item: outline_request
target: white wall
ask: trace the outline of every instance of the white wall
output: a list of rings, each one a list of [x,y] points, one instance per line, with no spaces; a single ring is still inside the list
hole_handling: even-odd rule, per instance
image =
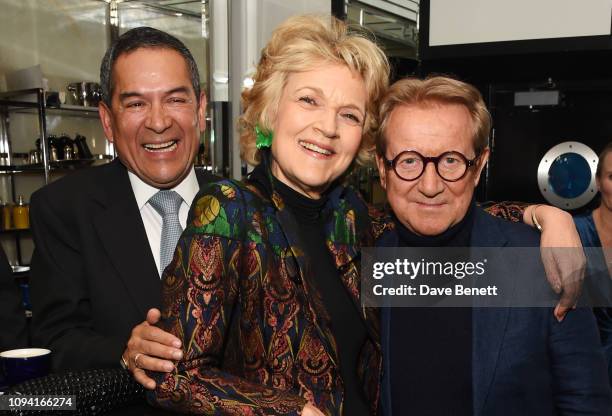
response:
[[[82,80],[98,81],[99,62],[107,47],[106,27],[104,27],[106,4],[101,2],[86,0],[41,1],[31,0],[3,0],[0,16],[0,75],[12,70],[40,64],[45,75],[49,80],[49,87],[53,90],[63,89],[68,82]],[[3,75],[1,87],[6,87]]]
[[[541,39],[584,36],[611,35],[612,0],[441,0],[430,0],[430,14],[429,45],[434,46],[488,42]]]
[[[232,105],[232,123],[230,149],[230,176],[236,178],[241,179],[241,161],[239,157],[239,142],[235,128],[240,110],[240,96],[243,80],[252,74],[259,59],[261,50],[268,41],[273,30],[282,22],[291,16],[299,14],[331,14],[331,0],[232,0],[230,16],[230,26],[231,30],[230,39],[230,86]]]
[[[258,34],[258,51],[262,49],[270,38],[273,31],[278,25],[288,18],[294,15],[310,13],[315,14],[331,14],[331,0],[326,0],[259,0],[260,8]]]

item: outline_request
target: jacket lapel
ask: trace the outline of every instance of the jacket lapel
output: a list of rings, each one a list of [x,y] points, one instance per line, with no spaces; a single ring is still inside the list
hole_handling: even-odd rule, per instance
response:
[[[195,172],[198,183],[200,189],[209,183],[218,181],[224,179],[222,178],[217,176],[201,168],[195,168]]]
[[[360,236],[356,230],[366,230],[366,225],[361,221],[368,221],[366,204],[362,200],[347,202],[345,198],[346,188],[339,186],[328,194],[328,200],[323,215],[330,218],[325,225],[326,243],[343,284],[350,295],[358,312],[366,324],[367,331],[379,347],[379,313],[360,307],[360,283],[359,269],[357,264],[360,246]],[[331,352],[332,360],[338,363],[337,348],[334,338],[329,326],[329,316],[323,304],[321,295],[305,276],[310,276],[310,260],[306,259],[302,250],[303,245],[301,239],[298,225],[292,214],[286,209],[281,196],[274,190],[272,174],[268,167],[269,163],[268,156],[264,155],[263,163],[255,169],[251,175],[250,180],[255,183],[259,183],[265,188],[276,211],[276,217],[279,222],[299,271],[300,279],[306,293],[306,298],[314,320],[314,324],[327,350]],[[364,207],[363,212],[357,213],[352,207]],[[351,195],[354,199],[359,199],[356,195]],[[370,245],[374,246],[373,237]]]
[[[331,205],[328,209],[333,213],[333,217],[326,225],[327,244],[339,273],[339,277],[346,290],[350,295],[354,306],[364,322],[369,335],[379,349],[380,327],[380,312],[378,308],[370,308],[362,307],[361,300],[361,247],[371,247],[375,245],[371,222],[366,204],[355,194],[350,189],[340,187],[329,195]],[[355,200],[348,201],[351,197]]]
[[[505,335],[510,309],[506,308],[483,308],[475,307],[472,314],[473,328],[472,334],[473,340],[472,357],[473,379],[473,403],[475,415],[480,415],[485,403],[493,381]],[[509,243],[497,224],[495,219],[477,207],[475,214],[475,218],[471,241],[471,247],[504,247]]]
[[[99,202],[107,208],[92,219],[99,238],[111,262],[126,286],[128,292],[144,318],[148,309],[152,307],[158,307],[161,303],[161,285],[154,258],[150,248],[142,220],[126,169],[117,159],[110,168],[109,173],[100,187],[105,190],[104,195],[100,195]]]
[[[295,219],[285,207],[282,199],[278,193],[273,190],[271,200],[276,209],[276,217],[281,226],[281,229],[289,245],[293,259],[286,259],[285,261],[293,261],[297,264],[301,283],[305,289],[307,303],[313,317],[313,323],[325,347],[326,351],[330,352],[330,356],[335,365],[338,363],[337,347],[335,341],[328,324],[327,314],[322,301],[320,294],[316,288],[312,286],[306,276],[313,272],[309,271],[310,262],[306,259],[302,250],[303,245],[299,235],[298,225]]]
[[[473,323],[473,346],[472,350],[473,388],[473,398],[474,414],[479,415],[485,404],[487,396],[492,384],[499,358],[508,320],[509,312],[509,308],[474,308],[472,317]]]

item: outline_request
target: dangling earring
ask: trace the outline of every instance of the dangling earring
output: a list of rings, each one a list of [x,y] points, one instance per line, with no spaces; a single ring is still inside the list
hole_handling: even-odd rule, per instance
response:
[[[256,140],[256,145],[257,149],[266,148],[271,146],[273,135],[272,131],[265,133],[259,128],[259,124],[255,126]]]

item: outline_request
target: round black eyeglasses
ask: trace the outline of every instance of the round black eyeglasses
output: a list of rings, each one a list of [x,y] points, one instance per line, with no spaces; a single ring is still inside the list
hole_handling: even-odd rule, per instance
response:
[[[411,181],[418,179],[423,173],[428,163],[433,162],[439,176],[446,181],[453,182],[457,181],[463,178],[470,167],[474,166],[479,155],[470,160],[465,157],[462,153],[454,151],[446,152],[436,157],[426,157],[415,151],[403,151],[392,160],[384,158],[385,164],[388,169],[392,168],[400,179]]]

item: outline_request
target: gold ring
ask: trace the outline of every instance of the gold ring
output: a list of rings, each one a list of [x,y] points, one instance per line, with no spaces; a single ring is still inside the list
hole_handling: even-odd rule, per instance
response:
[[[123,355],[121,357],[120,364],[123,369],[129,371],[129,366],[125,359]]]
[[[139,359],[141,355],[144,355],[141,353],[137,353],[134,357],[134,363],[136,368],[141,368],[139,364],[138,363],[138,359]]]

